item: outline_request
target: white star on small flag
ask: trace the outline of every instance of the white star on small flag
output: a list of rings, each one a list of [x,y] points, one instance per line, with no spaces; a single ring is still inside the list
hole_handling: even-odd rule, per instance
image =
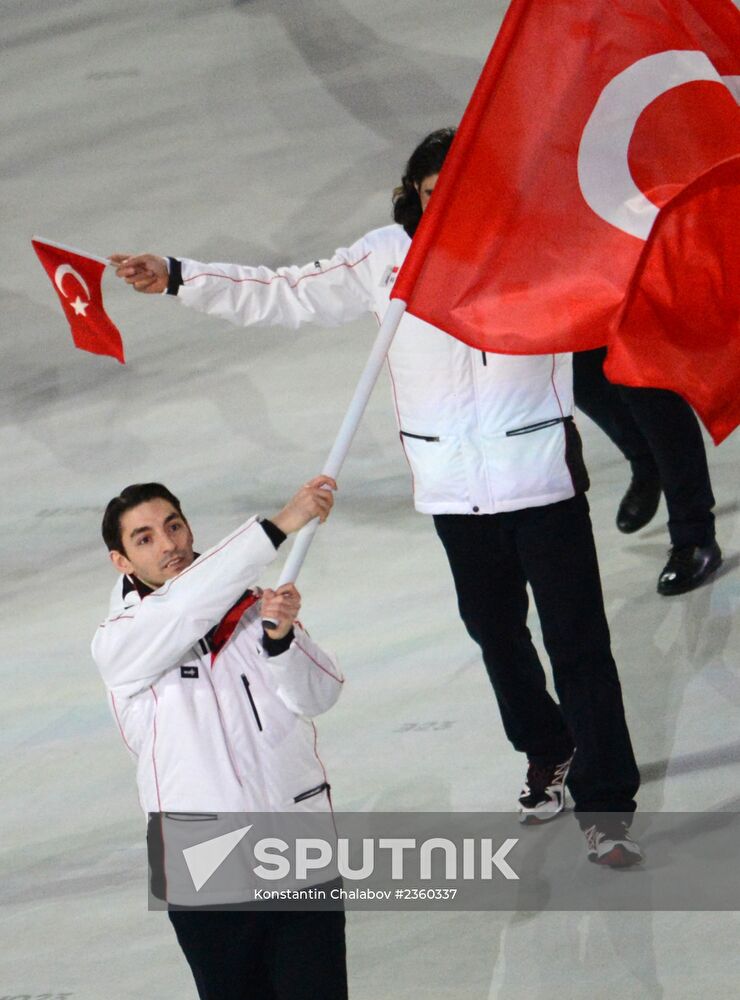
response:
[[[89,302],[84,301],[78,296],[72,304],[72,307],[77,315],[81,315],[86,316],[86,312]]]

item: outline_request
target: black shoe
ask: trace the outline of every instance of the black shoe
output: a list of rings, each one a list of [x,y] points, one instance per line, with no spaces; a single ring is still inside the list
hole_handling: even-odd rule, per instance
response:
[[[573,759],[572,755],[564,761],[541,765],[529,761],[527,775],[519,800],[519,816],[521,824],[530,825],[537,825],[556,818],[563,810],[565,805],[565,782]]]
[[[673,547],[670,551],[670,557],[658,580],[657,589],[658,593],[664,596],[671,596],[688,592],[703,583],[722,563],[722,554],[718,545],[714,539],[709,545],[700,546]]]
[[[632,533],[640,529],[649,523],[655,515],[659,504],[661,492],[660,480],[657,474],[647,475],[638,475],[633,472],[630,484],[620,503],[616,518],[616,525],[621,533]]]

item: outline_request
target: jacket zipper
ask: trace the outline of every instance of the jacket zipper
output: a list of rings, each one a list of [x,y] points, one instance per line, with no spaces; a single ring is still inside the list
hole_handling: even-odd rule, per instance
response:
[[[251,692],[249,682],[245,674],[241,674],[241,678],[243,682],[259,731],[263,731],[263,727],[260,718],[253,696]]]
[[[440,438],[437,436],[429,436],[411,433],[400,430],[400,435],[404,437],[421,440],[428,442],[439,442]]]
[[[201,813],[171,812],[164,812],[165,818],[181,822],[192,822],[213,821],[219,818],[217,813]]]
[[[529,425],[507,431],[505,436],[510,437],[534,432],[543,429],[572,421],[573,417],[569,415],[542,421]]]
[[[475,412],[475,423],[477,434],[482,436],[482,425],[480,401],[479,388],[479,376],[473,361],[473,351],[471,350],[468,356],[470,364],[470,370],[473,393]],[[481,464],[483,473],[485,480],[485,487],[490,501],[494,501],[494,491],[491,484],[486,460],[484,456],[481,456],[483,460]],[[478,513],[480,508],[478,503],[472,506],[473,513]],[[487,366],[487,360],[486,353],[482,351],[483,364]]]
[[[303,792],[293,798],[294,803],[298,803],[321,793],[321,792],[330,790],[330,786],[326,781],[321,784],[313,788]]]

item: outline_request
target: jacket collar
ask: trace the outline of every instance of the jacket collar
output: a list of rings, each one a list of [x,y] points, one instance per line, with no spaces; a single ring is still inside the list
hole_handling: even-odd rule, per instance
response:
[[[138,579],[135,575],[123,575],[122,590],[122,596],[125,602],[128,595],[135,592],[141,599],[153,592],[153,589]]]
[[[152,593],[153,593],[155,588],[149,586],[133,574],[123,576],[122,589],[122,597],[125,601],[128,595],[134,592],[142,599]],[[194,561],[199,558],[200,553],[194,553]]]

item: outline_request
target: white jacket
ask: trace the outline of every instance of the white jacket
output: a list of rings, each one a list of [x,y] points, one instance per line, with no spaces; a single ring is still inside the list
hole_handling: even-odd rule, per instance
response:
[[[494,513],[547,504],[572,497],[588,488],[578,432],[573,422],[571,355],[519,356],[484,354],[409,314],[404,315],[389,353],[388,363],[401,441],[412,471],[415,505],[423,513]],[[183,304],[241,325],[273,324],[294,328],[309,322],[330,326],[355,319],[370,311],[380,321],[388,305],[391,287],[411,242],[400,225],[392,225],[370,232],[348,248],[338,249],[332,258],[274,270],[230,264],[205,264],[185,259],[180,262],[183,281],[177,295]]]
[[[119,580],[114,589],[109,617],[96,631],[91,650],[107,687],[111,706],[124,742],[137,761],[137,778],[141,805],[145,812],[262,812],[329,811],[328,779],[316,750],[316,730],[309,718],[329,709],[337,699],[344,681],[333,660],[296,624],[294,640],[287,651],[269,658],[263,649],[259,601],[248,606],[220,651],[213,657],[203,637],[218,624],[275,557],[275,548],[256,518],[252,518],[174,578],[142,599],[136,589]]]

